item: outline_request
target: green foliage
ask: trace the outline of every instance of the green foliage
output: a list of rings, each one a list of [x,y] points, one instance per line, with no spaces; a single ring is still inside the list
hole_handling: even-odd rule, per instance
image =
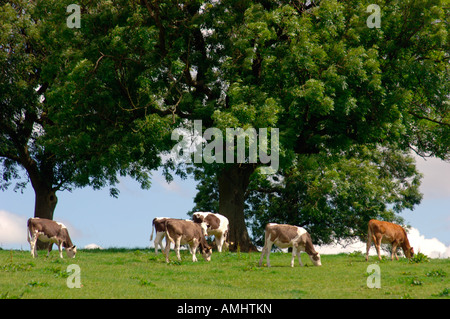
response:
[[[262,244],[265,224],[270,222],[287,223],[303,226],[309,230],[316,241],[328,243],[334,239],[359,237],[365,240],[368,220],[376,218],[398,222],[403,221],[395,214],[406,208],[411,208],[420,201],[419,185],[420,175],[415,169],[413,159],[402,152],[363,147],[353,149],[347,153],[332,155],[322,154],[296,157],[295,165],[269,178],[256,176],[249,185],[245,214],[256,242]],[[207,210],[212,207],[218,209],[218,193],[217,182],[212,178],[206,179],[199,170],[196,176],[200,181],[193,211]]]
[[[255,1],[236,6],[224,1],[204,12],[205,16],[227,9],[227,14],[216,18],[214,23],[205,25],[214,31],[203,40],[214,46],[220,39],[223,46],[217,52],[226,54],[224,64],[218,64],[223,70],[219,75],[228,85],[225,100],[220,99],[212,118],[216,127],[257,127],[272,126],[280,128],[281,168],[277,175],[269,178],[253,175],[247,193],[245,216],[256,241],[261,243],[264,226],[266,222],[283,222],[307,227],[318,242],[329,242],[333,237],[342,238],[358,236],[364,238],[368,220],[374,218],[398,222],[403,220],[396,214],[405,209],[411,209],[420,202],[420,174],[416,171],[414,161],[408,153],[412,149],[421,154],[432,154],[447,159],[450,145],[448,96],[441,94],[449,91],[449,69],[444,57],[448,49],[448,30],[442,1],[424,1],[419,4],[406,1],[396,1],[382,4],[382,29],[369,29],[366,24],[368,1],[324,1],[310,6],[281,2],[268,4]],[[218,210],[218,186],[215,180],[220,168],[202,168],[195,176],[199,181],[194,210]],[[210,55],[204,63],[206,69],[217,56]],[[263,108],[271,101],[270,108]]]
[[[27,286],[34,288],[37,287],[48,287],[49,285],[49,284],[45,282],[33,281],[29,281],[31,282],[27,283]]]
[[[440,297],[450,297],[450,289],[448,288],[444,288],[442,291],[437,294],[433,294],[433,296]]]
[[[412,286],[419,286],[423,284],[423,282],[416,277],[415,277],[411,279],[409,283]]]
[[[429,277],[446,277],[447,275],[447,274],[444,270],[440,269],[436,269],[438,270],[434,270],[427,272],[426,271],[426,276]]]
[[[240,213],[253,225],[255,238],[260,241],[262,225],[270,220],[307,226],[320,242],[330,242],[333,229],[337,238],[363,236],[369,218],[399,221],[397,213],[420,203],[419,176],[409,152],[448,159],[450,151],[449,52],[449,32],[444,0],[377,1],[382,9],[382,27],[373,29],[367,27],[367,7],[372,1],[317,1],[306,3],[286,1],[165,1],[83,1],[81,29],[69,29],[66,24],[68,0],[30,2],[18,0],[1,4],[0,51],[0,167],[0,189],[4,190],[21,177],[20,167],[25,167],[30,179],[52,191],[88,186],[96,189],[117,184],[118,176],[131,175],[145,188],[150,188],[150,171],[161,165],[160,154],[169,151],[175,143],[170,138],[172,130],[179,127],[190,128],[193,120],[200,119],[205,128],[280,128],[280,169],[277,175],[267,178],[255,171],[245,192],[247,208]],[[172,170],[184,177],[191,171],[201,181],[196,203],[207,210],[219,211],[217,178],[230,164],[179,166],[169,160],[165,167],[165,177],[170,180]],[[16,189],[23,188],[28,181],[27,177],[16,182]],[[112,187],[110,195],[117,196],[118,190]]]
[[[363,252],[361,251],[356,251],[349,253],[348,256],[351,257],[360,258],[365,256]]]
[[[430,262],[430,258],[426,255],[420,252],[419,252],[413,256],[409,261],[412,263],[425,263]]]
[[[29,271],[36,265],[32,262],[30,262],[16,263],[10,262],[0,266],[0,271],[7,272],[14,272]]]

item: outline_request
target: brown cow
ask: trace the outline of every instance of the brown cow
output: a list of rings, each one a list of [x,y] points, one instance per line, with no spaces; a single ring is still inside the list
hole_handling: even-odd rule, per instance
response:
[[[269,257],[273,243],[274,244],[281,248],[285,248],[292,247],[292,252],[291,267],[294,267],[295,256],[297,255],[300,266],[303,266],[300,256],[301,251],[306,251],[312,262],[315,266],[321,266],[321,259],[319,253],[314,249],[310,235],[305,229],[301,227],[283,224],[270,223],[266,225],[265,232],[265,243],[259,262],[259,266],[261,266],[264,255],[267,255],[267,266],[270,267],[270,261]]]
[[[154,231],[156,231],[156,235],[154,243],[155,253],[156,254],[158,254],[158,245],[161,249],[162,252],[163,250],[162,242],[165,236],[166,226],[166,221],[174,218],[162,217],[155,217],[152,222],[152,230],[150,238],[151,242],[153,238]]]
[[[366,261],[368,261],[369,253],[372,241],[374,242],[377,252],[379,260],[381,261],[380,247],[381,243],[389,243],[392,245],[392,249],[391,260],[394,260],[394,255],[398,261],[398,257],[396,252],[398,246],[401,246],[405,255],[408,259],[414,257],[414,252],[413,247],[411,247],[405,230],[401,226],[388,222],[384,221],[380,221],[372,219],[368,224],[368,237],[367,242]]]
[[[189,220],[182,220],[170,219],[166,221],[166,230],[165,234],[166,238],[166,245],[165,249],[166,261],[168,264],[169,260],[170,243],[174,243],[177,257],[181,262],[180,249],[180,245],[188,244],[192,255],[192,259],[195,263],[197,259],[195,255],[197,247],[200,247],[200,251],[203,257],[206,261],[210,261],[212,251],[210,246],[206,243],[204,228],[199,224]]]
[[[63,258],[62,249],[64,247],[69,258],[74,258],[76,254],[76,247],[71,240],[66,226],[61,223],[52,220],[41,218],[30,218],[27,223],[28,232],[27,233],[27,239],[30,244],[30,248],[33,258],[37,257],[36,244],[38,239],[43,242],[48,242],[49,244],[47,256],[48,257],[54,243],[58,245],[60,256],[60,258]]]

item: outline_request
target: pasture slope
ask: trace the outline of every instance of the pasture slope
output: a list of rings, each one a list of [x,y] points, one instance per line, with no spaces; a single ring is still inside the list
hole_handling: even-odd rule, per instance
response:
[[[130,249],[80,250],[75,259],[59,259],[57,251],[53,251],[49,258],[45,257],[46,252],[40,251],[38,258],[32,259],[29,251],[0,250],[0,298],[94,298],[175,298],[179,299],[204,298],[210,299],[223,298],[238,299],[347,298],[387,298],[391,299],[414,298],[449,298],[450,282],[450,259],[431,259],[427,262],[413,263],[403,259],[396,261],[384,260],[380,262],[373,256],[367,263],[361,253],[330,255],[322,255],[322,267],[314,267],[306,254],[302,253],[303,268],[299,267],[297,261],[294,268],[289,267],[291,254],[279,253],[271,253],[271,268],[258,267],[260,253],[213,253],[211,262],[207,263],[199,256],[198,263],[193,263],[188,251],[182,251],[182,262],[177,262],[173,250],[170,254],[171,262],[167,265],[162,254],[155,256],[153,249]],[[381,274],[381,289],[367,287],[368,276],[367,268],[370,264],[378,264]],[[67,267],[72,264],[78,265],[80,272],[80,288],[68,288],[67,283],[77,286],[75,271],[67,272]]]

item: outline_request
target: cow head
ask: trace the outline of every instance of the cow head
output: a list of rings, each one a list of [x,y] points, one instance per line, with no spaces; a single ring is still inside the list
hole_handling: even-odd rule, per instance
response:
[[[313,254],[309,255],[310,259],[315,266],[322,266],[321,261],[320,254],[318,253]]]
[[[405,251],[404,251],[407,258],[409,259],[414,257],[414,251],[413,247],[409,247],[409,249],[405,249]]]
[[[204,217],[201,215],[197,213],[194,213],[192,217],[192,220],[197,223],[201,223],[204,222]]]
[[[210,261],[211,259],[212,252],[212,248],[207,244],[206,245],[206,240],[204,243],[200,243],[200,249],[202,256],[203,257],[205,261]]]
[[[68,257],[71,258],[75,258],[75,257],[77,250],[75,244],[74,246],[66,248],[66,252]]]
[[[207,261],[210,261],[211,260],[212,250],[211,248],[206,248],[202,253],[203,258]]]
[[[202,229],[203,236],[206,236],[204,237],[208,236],[208,226],[205,222],[201,222],[200,225]]]
[[[194,212],[192,219],[194,222],[200,224],[201,228],[202,226],[203,235],[205,236],[209,235],[207,234],[209,226],[204,220],[204,218],[202,215],[195,213]]]

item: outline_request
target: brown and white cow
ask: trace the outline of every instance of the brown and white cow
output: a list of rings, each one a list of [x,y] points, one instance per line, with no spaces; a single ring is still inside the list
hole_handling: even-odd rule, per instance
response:
[[[189,220],[182,220],[170,219],[165,221],[166,230],[165,234],[166,238],[166,245],[165,250],[166,262],[169,262],[170,243],[175,243],[175,249],[178,260],[181,261],[180,250],[180,245],[189,244],[193,262],[197,262],[196,253],[196,249],[200,246],[200,251],[203,257],[206,261],[210,261],[212,251],[210,246],[206,242],[204,230],[201,225]]]
[[[69,258],[74,258],[76,254],[76,247],[71,240],[67,229],[64,224],[52,220],[41,218],[29,218],[27,224],[27,239],[30,244],[30,251],[34,259],[37,255],[37,249],[36,244],[38,239],[43,242],[48,242],[49,244],[47,256],[48,257],[52,248],[53,244],[57,244],[61,258],[63,258],[62,249],[64,247]]]
[[[217,247],[218,252],[222,252],[222,248],[225,243],[226,249],[228,246],[227,240],[229,229],[229,223],[228,219],[224,216],[220,214],[216,214],[209,212],[195,212],[192,218],[194,222],[199,223],[206,223],[206,231],[209,236],[214,236]]]
[[[174,219],[175,218],[163,217],[155,217],[152,222],[152,230],[150,238],[150,242],[151,240],[152,242],[154,230],[156,233],[154,244],[155,250],[155,254],[158,254],[158,246],[160,247],[161,251],[163,251],[163,247],[162,242],[165,236],[165,231],[166,231],[165,227],[166,221],[170,219]],[[202,226],[205,227],[205,233],[206,231],[206,226]],[[179,220],[181,219],[176,219]]]
[[[280,248],[285,248],[292,247],[292,252],[291,267],[294,267],[295,256],[297,255],[300,266],[303,266],[300,256],[301,251],[305,251],[308,255],[315,266],[321,266],[321,259],[319,253],[315,251],[310,235],[304,228],[286,224],[270,223],[266,225],[265,232],[265,242],[259,262],[259,266],[261,266],[264,255],[267,255],[267,266],[270,267],[270,261],[269,257],[273,243]]]
[[[398,261],[397,250],[398,246],[401,246],[405,255],[408,259],[414,257],[414,251],[413,247],[411,247],[405,230],[400,226],[389,222],[372,219],[368,224],[368,232],[366,257],[366,261],[368,261],[370,246],[371,248],[372,241],[374,242],[377,252],[379,260],[381,261],[381,257],[380,250],[381,243],[388,243],[392,245],[392,249],[391,260],[394,260],[394,255]]]

